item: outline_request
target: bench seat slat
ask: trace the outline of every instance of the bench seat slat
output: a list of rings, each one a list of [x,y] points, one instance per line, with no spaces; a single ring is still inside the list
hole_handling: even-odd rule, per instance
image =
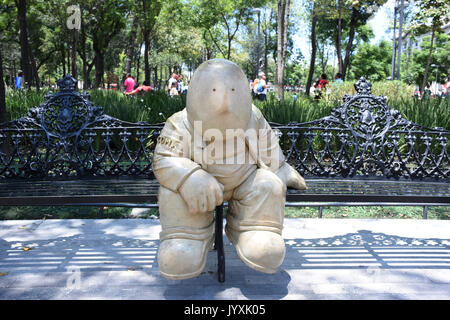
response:
[[[33,181],[18,180],[5,182],[0,182],[0,205],[59,205],[72,204],[137,203],[156,203],[159,184],[155,179],[93,178],[62,181],[37,180]],[[298,190],[288,189],[287,196],[287,202],[334,202],[338,203],[353,202],[359,203],[376,202],[407,203],[437,203],[450,205],[450,184],[433,182],[353,180],[315,179],[307,180],[308,190]]]

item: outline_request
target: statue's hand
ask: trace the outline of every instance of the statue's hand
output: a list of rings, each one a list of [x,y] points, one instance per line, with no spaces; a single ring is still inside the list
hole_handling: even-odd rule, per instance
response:
[[[287,163],[284,163],[282,167],[280,167],[276,173],[277,176],[284,182],[287,187],[294,188],[300,190],[307,189],[306,183],[303,177],[293,168]]]
[[[217,205],[223,204],[223,193],[224,187],[211,175],[205,171],[200,169],[190,175],[179,189],[181,196],[187,205],[190,213],[203,213],[213,211]]]

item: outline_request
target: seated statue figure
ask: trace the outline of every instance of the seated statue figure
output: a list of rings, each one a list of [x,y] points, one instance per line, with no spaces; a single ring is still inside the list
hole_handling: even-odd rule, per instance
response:
[[[252,105],[251,94],[245,74],[235,63],[222,59],[214,59],[205,62],[197,68],[191,80],[187,96],[186,108],[168,118],[158,138],[153,161],[153,170],[161,186],[158,195],[161,222],[160,245],[158,253],[158,263],[162,276],[171,279],[185,279],[198,276],[205,268],[207,253],[214,243],[214,208],[225,201],[229,203],[225,231],[227,236],[236,249],[241,260],[252,269],[267,273],[275,273],[283,262],[285,254],[285,244],[281,235],[283,226],[285,195],[287,187],[306,189],[305,180],[285,160],[276,135],[258,109]]]

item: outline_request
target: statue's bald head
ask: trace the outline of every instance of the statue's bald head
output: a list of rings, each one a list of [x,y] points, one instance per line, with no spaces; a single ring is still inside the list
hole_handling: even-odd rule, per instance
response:
[[[227,129],[246,129],[252,112],[252,103],[247,79],[244,73],[239,66],[232,62],[224,59],[213,59],[203,63],[196,69],[190,83],[187,98],[187,109],[188,119],[193,126],[194,121],[202,121],[203,131],[211,128],[218,129],[223,132]]]

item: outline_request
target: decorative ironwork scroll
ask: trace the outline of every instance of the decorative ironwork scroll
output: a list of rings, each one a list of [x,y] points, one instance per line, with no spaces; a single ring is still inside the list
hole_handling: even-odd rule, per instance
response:
[[[47,177],[58,178],[64,178],[76,176],[112,176],[131,175],[153,177],[153,173],[151,169],[152,159],[152,153],[162,125],[151,125],[147,123],[129,123],[106,115],[101,107],[92,104],[87,93],[81,93],[76,90],[77,80],[68,75],[58,82],[59,90],[56,94],[50,93],[45,96],[45,101],[39,106],[30,109],[26,116],[0,125],[0,176],[4,178],[43,178]]]
[[[325,177],[334,178],[428,180],[450,182],[449,131],[439,128],[426,128],[403,118],[400,112],[387,106],[386,98],[372,95],[371,85],[364,77],[355,82],[356,95],[346,95],[342,105],[332,110],[329,116],[309,122],[284,125],[271,124],[280,134],[280,143],[288,161],[305,177]],[[28,114],[21,118],[0,125],[0,178],[59,178],[93,176],[136,176],[153,178],[152,165],[153,151],[163,124],[131,123],[114,118],[104,113],[102,108],[92,104],[87,93],[81,93],[76,90],[77,80],[68,75],[58,82],[59,92],[47,94],[42,104],[29,110]]]
[[[400,112],[387,106],[385,97],[374,96],[371,92],[371,85],[363,76],[355,84],[356,94],[352,96],[346,95],[342,105],[332,110],[330,115],[320,119],[304,123],[291,123],[287,125],[271,124],[282,132],[281,142],[287,159],[303,175],[307,177],[330,177],[383,179],[390,178],[394,179],[421,180],[425,179],[450,181],[450,171],[449,144],[450,132],[440,128],[427,128],[414,123],[402,117]]]

